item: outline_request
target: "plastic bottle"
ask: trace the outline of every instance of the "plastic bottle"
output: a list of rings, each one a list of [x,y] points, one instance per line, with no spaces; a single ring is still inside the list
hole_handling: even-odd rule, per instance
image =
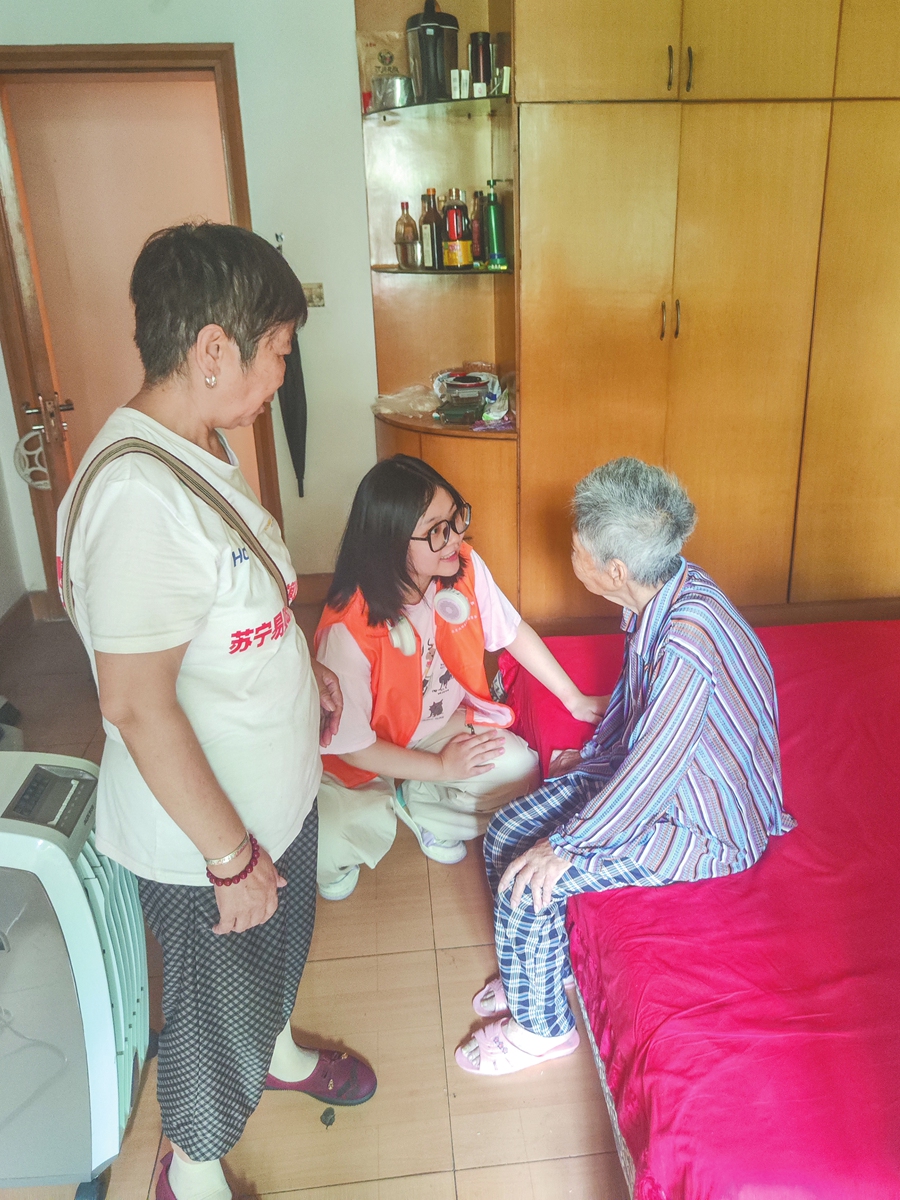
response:
[[[484,236],[487,265],[490,270],[508,270],[508,262],[506,256],[503,207],[495,190],[498,180],[488,180],[488,195],[484,198],[483,210]]]
[[[473,264],[472,251],[472,235],[468,212],[465,202],[465,192],[452,188],[444,213],[444,231],[443,254],[445,268],[463,270],[471,269]]]

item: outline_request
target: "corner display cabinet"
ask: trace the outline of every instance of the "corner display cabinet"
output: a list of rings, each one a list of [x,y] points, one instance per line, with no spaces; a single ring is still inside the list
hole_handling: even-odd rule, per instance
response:
[[[380,390],[395,391],[465,357],[517,364],[517,434],[489,446],[486,435],[450,434],[424,423],[379,420],[379,454],[414,445],[472,499],[475,540],[526,617],[544,624],[608,615],[612,609],[583,591],[569,565],[569,506],[575,481],[596,465],[625,453],[665,465],[683,480],[698,509],[698,530],[686,549],[742,607],[900,597],[900,227],[900,5],[883,0],[573,0],[562,8],[545,0],[515,0],[512,11],[514,100],[364,118]],[[515,232],[514,271],[501,278],[412,278],[376,269],[386,262],[400,199],[415,201],[426,186],[479,186],[487,166],[506,179],[507,233]],[[499,29],[495,5],[446,1],[462,27]]]

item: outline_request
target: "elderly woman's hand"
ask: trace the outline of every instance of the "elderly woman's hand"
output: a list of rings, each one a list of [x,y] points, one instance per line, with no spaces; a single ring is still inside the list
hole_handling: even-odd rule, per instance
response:
[[[263,924],[274,914],[278,905],[278,889],[287,885],[277,870],[269,854],[260,846],[259,858],[252,872],[242,882],[227,886],[216,886],[215,891],[221,921],[211,931],[218,935],[243,932],[255,926]],[[249,860],[249,855],[245,854],[235,861],[235,868],[230,874],[238,874]]]
[[[567,706],[572,716],[577,720],[596,725],[600,722],[605,714],[611,698],[611,695],[601,696],[588,696],[578,693],[577,697]]]
[[[510,903],[515,909],[521,901],[526,887],[531,885],[533,909],[537,914],[550,903],[554,886],[571,865],[556,855],[548,839],[541,839],[534,846],[511,862],[501,878],[498,891],[502,893],[514,882]]]
[[[320,744],[323,748],[328,746],[339,728],[343,705],[343,699],[338,678],[331,670],[314,659],[312,665],[319,693],[321,717],[320,728]]]

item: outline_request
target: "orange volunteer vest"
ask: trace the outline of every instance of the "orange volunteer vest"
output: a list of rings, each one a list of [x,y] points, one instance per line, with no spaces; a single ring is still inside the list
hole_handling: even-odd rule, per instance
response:
[[[407,747],[422,718],[422,643],[416,630],[416,653],[408,656],[392,645],[387,625],[369,626],[367,604],[358,589],[344,609],[339,611],[326,606],[316,631],[315,644],[317,649],[323,632],[335,624],[345,624],[370,663],[373,702],[372,727],[378,738],[403,747]],[[437,651],[448,669],[470,697],[476,700],[494,719],[479,716],[479,723],[505,728],[515,719],[512,709],[491,699],[484,667],[484,633],[475,593],[470,550],[464,543],[459,551],[467,569],[454,585],[468,600],[471,610],[466,622],[453,626],[435,612],[435,642]],[[338,756],[325,754],[323,758],[324,768],[347,787],[359,787],[378,776],[346,763]]]

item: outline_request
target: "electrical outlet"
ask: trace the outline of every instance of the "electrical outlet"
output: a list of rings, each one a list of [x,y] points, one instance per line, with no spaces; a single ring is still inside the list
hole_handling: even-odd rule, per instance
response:
[[[308,307],[325,307],[324,291],[323,283],[308,283],[302,284]]]

